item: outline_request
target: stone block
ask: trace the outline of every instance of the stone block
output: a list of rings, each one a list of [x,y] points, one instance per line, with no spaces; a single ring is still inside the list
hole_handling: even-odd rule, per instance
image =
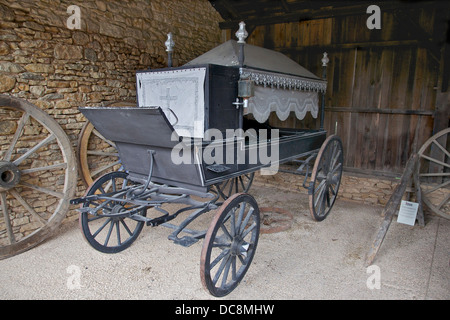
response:
[[[83,58],[83,47],[81,46],[69,45],[59,44],[55,46],[54,53],[55,58],[61,60],[79,60]]]
[[[15,77],[3,74],[0,74],[0,93],[3,92],[8,92],[12,90],[15,86],[16,82],[16,78]]]
[[[48,64],[29,64],[25,66],[25,69],[30,72],[39,73],[52,73],[54,72],[54,68],[52,65]]]

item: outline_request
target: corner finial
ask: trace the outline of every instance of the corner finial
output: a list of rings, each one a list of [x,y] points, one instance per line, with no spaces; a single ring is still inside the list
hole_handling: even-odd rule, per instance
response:
[[[329,59],[326,52],[323,53],[323,58],[321,60],[323,68],[324,67],[326,67],[329,62]]]
[[[167,47],[166,51],[168,52],[172,52],[175,45],[174,41],[173,40],[173,36],[171,32],[166,36],[168,36],[167,41],[165,43],[166,49]]]
[[[248,37],[248,33],[245,28],[246,25],[245,24],[242,20],[239,24],[239,29],[235,34],[238,39],[238,43],[245,43],[245,39]]]
[[[173,49],[175,45],[175,43],[174,43],[172,34],[171,32],[167,35],[168,37],[165,43],[166,49],[166,50],[168,53],[168,67],[172,67],[173,62],[172,59],[172,55]]]

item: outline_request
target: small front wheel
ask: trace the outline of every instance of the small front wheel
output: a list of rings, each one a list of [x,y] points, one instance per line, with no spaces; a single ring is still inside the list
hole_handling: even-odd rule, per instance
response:
[[[125,192],[120,192],[135,184],[128,179],[128,174],[125,172],[111,172],[97,179],[87,191],[86,196],[95,195],[109,195],[110,197],[121,194],[122,195],[113,201],[99,198],[97,201],[90,201],[84,204],[83,207],[99,208],[102,205],[102,209],[95,215],[85,211],[80,214],[80,226],[84,236],[88,243],[97,250],[104,253],[116,253],[124,250],[130,246],[136,239],[139,235],[145,222],[135,220],[130,217],[125,216],[120,213],[131,209],[129,203],[120,200],[125,196]],[[146,212],[143,208],[139,214],[145,216]]]
[[[240,193],[232,196],[225,201],[216,214],[207,231],[201,254],[201,278],[204,288],[214,296],[219,297],[225,296],[234,290],[243,278],[247,271],[251,263],[255,253],[259,237],[260,227],[260,214],[258,206],[254,198],[248,194]]]

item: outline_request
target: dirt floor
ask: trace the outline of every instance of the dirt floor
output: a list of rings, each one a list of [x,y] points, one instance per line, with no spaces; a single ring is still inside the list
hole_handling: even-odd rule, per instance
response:
[[[352,202],[338,201],[327,219],[321,222],[314,222],[308,212],[308,196],[254,185],[251,192],[257,200],[260,207],[274,207],[286,209],[294,216],[289,229],[277,233],[261,234],[256,254],[250,269],[239,286],[222,300],[290,299],[450,299],[450,221],[436,216],[426,215],[426,227],[412,227],[397,223],[395,217],[373,265],[368,269],[365,264],[368,251],[381,222],[381,207],[373,207]],[[171,229],[145,227],[137,241],[125,251],[115,254],[103,254],[91,248],[83,238],[77,223],[65,223],[59,233],[39,246],[25,253],[0,261],[0,299],[181,299],[185,300],[215,299],[203,289],[200,279],[200,256],[203,240],[187,248],[175,244],[167,239]],[[213,212],[200,218],[196,223],[199,228],[206,229],[212,218]]]

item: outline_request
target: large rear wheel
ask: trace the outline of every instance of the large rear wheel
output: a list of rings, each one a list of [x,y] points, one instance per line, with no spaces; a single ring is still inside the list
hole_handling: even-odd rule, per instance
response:
[[[236,288],[248,270],[254,256],[259,238],[260,226],[260,215],[257,203],[253,197],[247,194],[236,194],[227,199],[219,209],[209,227],[203,245],[201,256],[201,278],[204,288],[214,296],[219,297],[227,295]]]
[[[312,173],[308,192],[309,194],[309,200],[310,212],[313,218],[318,221],[324,220],[328,215],[335,202],[337,197],[341,179],[343,167],[343,149],[341,139],[334,134],[326,139],[321,148],[316,159]]]

